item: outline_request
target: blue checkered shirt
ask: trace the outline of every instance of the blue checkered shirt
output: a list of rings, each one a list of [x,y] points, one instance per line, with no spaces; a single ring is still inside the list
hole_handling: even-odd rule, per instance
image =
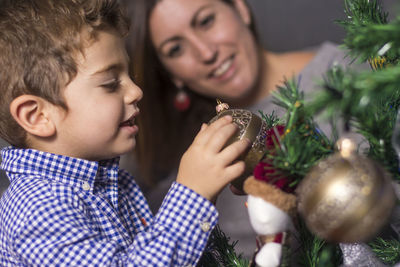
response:
[[[119,159],[97,162],[57,155],[29,149],[17,149],[9,147],[1,150],[2,160],[1,168],[6,171],[11,183],[9,187],[0,200],[0,266],[191,266],[197,263],[205,246],[211,230],[216,224],[218,215],[214,206],[207,200],[188,188],[178,183],[173,183],[158,213],[153,217],[142,193],[132,177],[118,166]]]

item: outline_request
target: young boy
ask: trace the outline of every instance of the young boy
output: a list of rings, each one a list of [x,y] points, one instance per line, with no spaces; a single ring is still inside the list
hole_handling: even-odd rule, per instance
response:
[[[172,185],[158,213],[153,217],[141,192],[132,177],[118,167],[118,157],[134,148],[138,128],[135,124],[135,118],[140,113],[137,104],[143,93],[128,76],[128,61],[123,38],[128,29],[115,0],[9,0],[0,2],[0,136],[13,146],[2,149],[2,168],[6,171],[11,183],[0,202],[0,266],[188,266],[196,264],[206,244],[207,239],[217,220],[218,214],[212,202],[224,186],[244,171],[244,163],[234,161],[248,146],[248,141],[240,141],[224,148],[224,144],[236,130],[228,116],[208,126],[204,125],[182,158],[176,182]]]

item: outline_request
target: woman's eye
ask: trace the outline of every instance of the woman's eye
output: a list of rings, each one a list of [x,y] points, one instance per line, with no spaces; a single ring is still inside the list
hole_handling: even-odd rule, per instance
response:
[[[119,89],[121,82],[119,79],[117,80],[115,80],[109,83],[104,84],[101,86],[111,92],[113,92]]]
[[[212,25],[213,22],[215,18],[215,15],[213,14],[209,14],[211,15],[208,15],[199,21],[199,26],[204,27],[206,27]]]
[[[181,52],[181,46],[177,44],[177,45],[172,46],[168,51],[167,55],[169,56],[167,57],[174,57],[178,56]]]

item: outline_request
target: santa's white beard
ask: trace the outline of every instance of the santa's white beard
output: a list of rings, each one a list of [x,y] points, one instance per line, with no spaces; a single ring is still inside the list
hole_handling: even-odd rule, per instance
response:
[[[247,202],[248,211],[251,224],[255,232],[259,235],[271,235],[286,231],[293,228],[292,222],[290,216],[285,212],[274,205],[266,201],[259,197],[248,195]]]

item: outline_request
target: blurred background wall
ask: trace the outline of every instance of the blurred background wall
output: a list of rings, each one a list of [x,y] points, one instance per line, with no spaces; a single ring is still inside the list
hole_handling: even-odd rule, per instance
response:
[[[331,41],[338,44],[342,42],[345,33],[341,27],[333,22],[337,19],[341,19],[345,17],[343,0],[248,0],[251,8],[255,16],[255,18],[263,45],[271,51],[280,52],[299,49],[304,49],[315,46],[324,41]],[[396,14],[400,14],[398,7],[400,4],[400,0],[381,0],[383,7],[389,14],[390,19]],[[4,173],[0,170],[0,195],[8,187],[8,180]],[[0,148],[7,145],[4,141],[0,139]]]
[[[345,34],[341,26],[334,23],[335,20],[345,18],[344,0],[248,0],[249,4],[253,11],[262,42],[266,48],[276,52],[300,49],[315,46],[326,40],[337,43],[341,43]],[[400,5],[400,0],[381,0],[381,3],[386,11],[389,12],[389,18],[400,13],[396,6]]]

